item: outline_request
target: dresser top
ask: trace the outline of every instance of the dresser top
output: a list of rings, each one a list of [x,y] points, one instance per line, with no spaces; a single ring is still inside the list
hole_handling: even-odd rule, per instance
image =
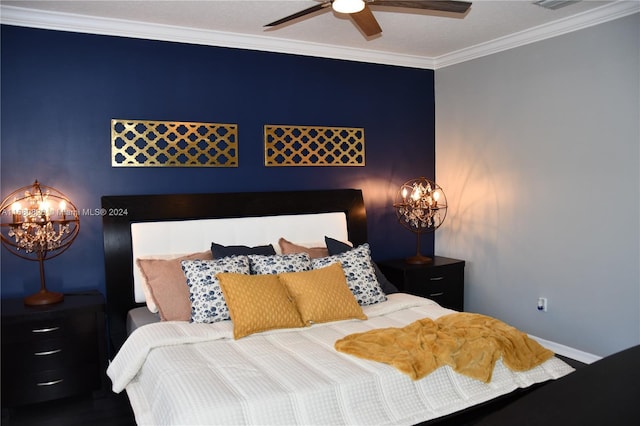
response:
[[[1,300],[1,314],[3,318],[15,316],[36,315],[40,315],[44,316],[61,312],[73,310],[82,310],[86,309],[90,310],[103,309],[104,302],[104,298],[100,292],[94,290],[81,293],[66,293],[62,302],[54,304],[41,306],[28,306],[24,305],[23,298],[7,298]]]
[[[424,264],[409,264],[403,259],[386,260],[377,262],[375,262],[379,265],[383,265],[396,268],[402,269],[404,270],[419,269],[427,267],[436,267],[448,265],[459,264],[465,265],[465,261],[463,260],[438,256],[433,256],[432,261]]]

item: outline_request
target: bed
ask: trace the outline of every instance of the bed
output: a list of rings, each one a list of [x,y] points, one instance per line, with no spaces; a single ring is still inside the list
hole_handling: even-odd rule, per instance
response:
[[[456,313],[428,299],[383,289],[382,278],[370,258],[364,202],[360,189],[312,191],[122,196],[102,197],[107,305],[111,361],[108,372],[115,392],[126,391],[139,424],[418,424],[454,420],[477,407],[569,374],[574,369],[554,356],[525,371],[512,371],[498,358],[487,382],[458,373],[447,364],[416,380],[391,365],[337,350],[340,339],[389,328],[404,329],[420,320],[434,323]],[[186,278],[191,298],[190,320],[185,318],[184,306],[174,312],[171,302],[185,297],[169,293],[157,299],[159,313],[151,313],[148,299],[159,293],[139,288],[148,276],[139,262],[174,262],[177,256]],[[269,310],[264,311],[265,288],[280,289],[285,284],[287,298],[269,300]],[[321,288],[341,298],[318,304],[325,297],[312,282],[341,283]],[[211,276],[215,276],[227,302],[222,308],[219,296],[211,296]],[[286,300],[294,299],[302,324],[293,321]],[[237,252],[273,246],[275,253]],[[197,258],[208,252],[217,253],[210,259]],[[343,299],[345,287],[352,293]]]

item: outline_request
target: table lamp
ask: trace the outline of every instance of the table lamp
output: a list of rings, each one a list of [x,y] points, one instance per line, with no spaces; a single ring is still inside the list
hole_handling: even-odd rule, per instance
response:
[[[447,203],[445,195],[442,189],[434,182],[423,177],[419,177],[405,182],[400,188],[395,201],[394,206],[399,223],[411,231],[417,234],[417,244],[416,255],[405,259],[407,263],[414,264],[421,264],[430,263],[432,259],[421,254],[420,249],[420,242],[421,234],[435,231],[443,222],[446,216],[447,208]]]
[[[42,185],[36,180],[33,185],[20,188],[4,198],[0,206],[0,235],[2,244],[13,254],[28,260],[38,261],[40,272],[40,291],[24,298],[24,305],[47,305],[61,302],[64,297],[62,293],[48,291],[45,284],[44,261],[60,255],[69,248],[79,232],[79,218],[77,209],[66,196],[56,189]]]

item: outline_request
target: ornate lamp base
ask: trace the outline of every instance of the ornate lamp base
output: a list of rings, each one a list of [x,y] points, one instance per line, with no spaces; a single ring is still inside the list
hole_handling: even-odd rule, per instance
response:
[[[405,262],[409,264],[427,264],[432,262],[434,260],[430,257],[425,256],[418,254],[414,255],[416,256],[412,256],[405,259]]]
[[[41,289],[40,291],[36,293],[26,297],[23,300],[24,304],[28,306],[33,306],[48,305],[58,303],[63,301],[64,297],[62,293],[55,292],[51,292],[45,289]]]

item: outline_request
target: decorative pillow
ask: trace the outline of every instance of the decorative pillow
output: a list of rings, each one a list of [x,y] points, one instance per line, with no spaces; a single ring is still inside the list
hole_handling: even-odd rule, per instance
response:
[[[225,258],[205,261],[197,260],[187,260],[181,262],[189,289],[191,306],[191,322],[202,323],[211,323],[229,319],[229,311],[216,274],[224,272],[231,272],[249,275],[249,259],[245,256],[230,256]]]
[[[254,254],[263,255],[275,255],[276,253],[274,248],[271,244],[267,245],[251,247],[240,245],[225,246],[212,242],[211,247],[212,256],[217,259],[222,257]]]
[[[370,256],[369,244],[365,243],[357,247],[346,252],[334,255],[328,257],[311,260],[313,269],[317,269],[337,262],[341,263],[343,269],[346,277],[348,286],[360,305],[369,305],[384,301],[386,300],[386,296],[380,287],[376,279],[375,273]]]
[[[137,259],[136,262],[149,289],[150,294],[157,306],[161,320],[166,321],[189,321],[191,317],[191,303],[189,297],[189,288],[181,266],[182,260],[212,260],[212,255],[210,251],[205,251],[171,259]]]
[[[307,271],[312,269],[310,259],[308,253],[293,253],[295,254],[266,256],[260,255],[249,255],[251,274],[275,274],[289,272]]]
[[[325,236],[325,243],[327,246],[330,255],[340,254],[355,248],[349,243],[337,240],[331,237]]]
[[[217,276],[227,303],[231,319],[233,323],[234,337],[236,339],[255,333],[272,329],[301,327],[305,325],[302,320],[294,302],[281,282],[277,275],[248,275],[229,273],[221,273]]]
[[[318,258],[330,256],[327,247],[306,247],[301,245],[297,245],[281,237],[278,242],[281,250],[282,254],[305,253],[309,254],[309,258]]]
[[[389,281],[379,268],[375,262],[372,262],[377,281],[385,294],[391,294],[399,292],[398,288],[394,284]],[[330,255],[334,255],[342,253],[352,249],[353,247],[346,243],[334,239],[329,237],[325,237],[325,241]]]
[[[328,266],[315,270],[280,274],[279,279],[285,286],[293,298],[303,321],[307,324],[334,321],[348,319],[368,319],[348,287],[343,269],[339,263],[334,263]]]

